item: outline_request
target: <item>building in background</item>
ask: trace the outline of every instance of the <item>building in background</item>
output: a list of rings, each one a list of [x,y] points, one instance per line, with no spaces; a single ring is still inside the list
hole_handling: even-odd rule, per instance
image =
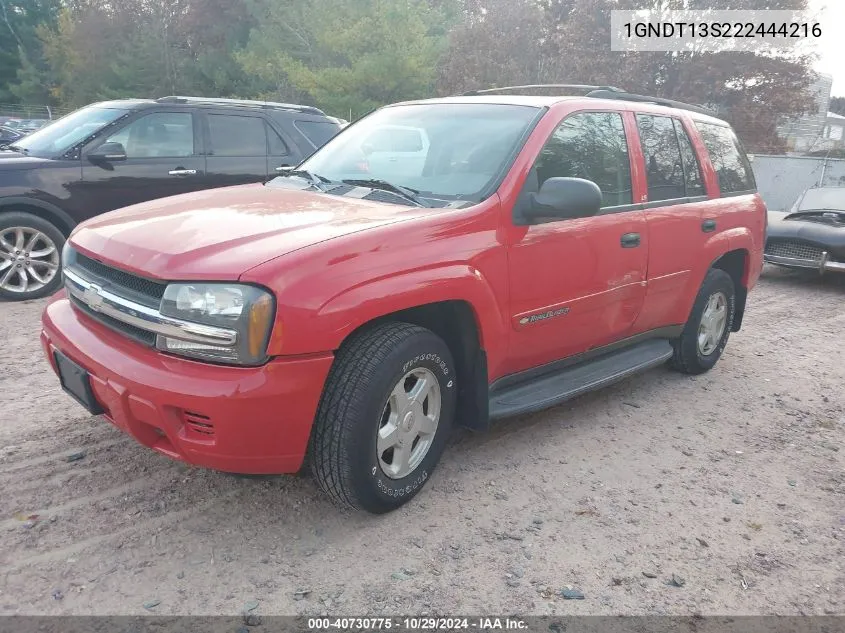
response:
[[[826,123],[821,136],[813,152],[839,152],[845,149],[845,116],[840,115],[832,112],[827,113]]]
[[[799,118],[788,121],[779,128],[778,133],[785,140],[787,147],[787,152],[793,154],[805,154],[824,149],[825,134],[828,126],[829,110],[833,80],[832,74],[818,74],[809,89],[814,98],[814,108]]]

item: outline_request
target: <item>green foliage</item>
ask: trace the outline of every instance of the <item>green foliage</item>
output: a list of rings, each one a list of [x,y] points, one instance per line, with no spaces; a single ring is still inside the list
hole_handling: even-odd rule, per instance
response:
[[[359,116],[385,103],[429,96],[433,93],[438,61],[447,48],[448,20],[456,15],[456,5],[441,3],[437,6],[424,0],[313,0],[309,3],[272,1],[253,7],[260,17],[245,49],[237,55],[245,70],[265,81],[265,93],[280,98],[300,98],[304,96],[339,116]]]
[[[37,34],[40,26],[54,24],[60,9],[60,0],[0,0],[0,102],[35,101],[47,99],[48,87],[44,80],[48,70],[44,64],[41,42]]]
[[[631,91],[717,106],[753,150],[777,151],[777,122],[802,112],[808,105],[807,93],[812,57],[797,54],[774,56],[751,53],[621,53],[608,50],[610,12],[614,8],[682,8],[805,9],[806,0],[7,0],[0,0],[0,101],[46,102],[72,108],[100,99],[178,94],[271,99],[316,105],[337,116],[356,118],[383,104],[498,85],[525,83],[589,83],[618,85]],[[830,109],[845,111],[845,101],[833,101]]]

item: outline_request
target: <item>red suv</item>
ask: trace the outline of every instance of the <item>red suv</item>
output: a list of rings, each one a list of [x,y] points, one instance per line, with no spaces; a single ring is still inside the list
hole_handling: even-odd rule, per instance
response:
[[[388,106],[350,126],[297,168],[271,182],[188,194],[137,205],[90,219],[72,233],[63,252],[65,290],[44,309],[42,345],[66,392],[156,452],[193,464],[236,473],[294,473],[308,460],[322,489],[337,502],[377,513],[397,508],[416,494],[431,475],[454,424],[483,431],[491,420],[546,408],[639,371],[668,362],[685,373],[706,372],[718,361],[731,332],[739,331],[748,295],[761,271],[767,217],[747,158],[730,126],[700,108],[600,87],[585,87],[586,96],[514,96],[520,88]]]

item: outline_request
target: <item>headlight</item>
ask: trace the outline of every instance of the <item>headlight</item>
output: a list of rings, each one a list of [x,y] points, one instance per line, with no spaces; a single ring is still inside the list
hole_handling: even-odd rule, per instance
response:
[[[180,355],[199,359],[246,365],[257,365],[265,361],[267,347],[274,319],[275,303],[272,294],[255,286],[224,283],[174,283],[167,286],[161,303],[160,314],[198,324],[226,328],[236,332],[236,341],[231,345],[215,345],[193,342],[158,334],[156,341],[158,349]]]

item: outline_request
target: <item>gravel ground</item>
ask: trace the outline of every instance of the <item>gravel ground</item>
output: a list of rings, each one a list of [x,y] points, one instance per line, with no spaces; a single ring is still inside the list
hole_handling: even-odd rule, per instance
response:
[[[409,506],[382,518],[341,512],[324,500],[309,477],[241,478],[184,466],[139,446],[103,420],[91,417],[60,390],[39,349],[38,334],[42,301],[0,305],[0,614],[239,614],[247,605],[262,614],[648,614],[845,614],[845,278],[824,278],[768,269],[751,297],[743,331],[733,335],[721,362],[709,374],[692,378],[661,368],[551,410],[499,423],[486,435],[458,432],[428,486]],[[558,593],[567,587],[583,592],[585,600],[564,600]]]

